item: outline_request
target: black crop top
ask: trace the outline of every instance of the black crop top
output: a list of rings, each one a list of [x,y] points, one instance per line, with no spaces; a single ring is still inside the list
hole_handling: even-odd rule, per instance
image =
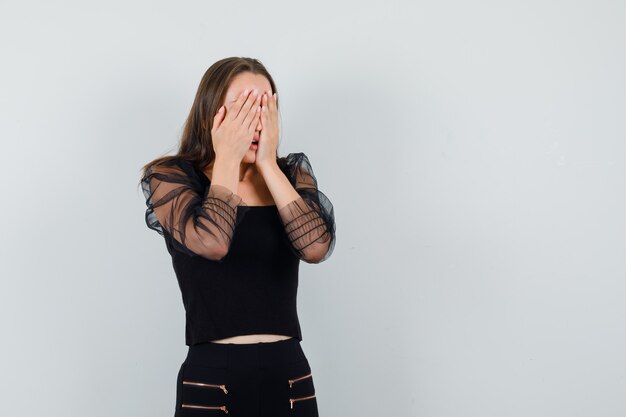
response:
[[[287,335],[302,340],[296,305],[299,265],[300,260],[310,263],[320,263],[330,257],[335,245],[335,221],[332,203],[319,188],[306,154],[299,152],[277,159],[278,164],[301,197],[279,209],[275,206],[250,206],[228,188],[217,184],[212,187],[207,176],[191,162],[177,158],[149,167],[141,181],[147,207],[145,218],[148,227],[163,235],[181,291],[186,314],[185,343],[191,345],[238,335],[265,333]]]

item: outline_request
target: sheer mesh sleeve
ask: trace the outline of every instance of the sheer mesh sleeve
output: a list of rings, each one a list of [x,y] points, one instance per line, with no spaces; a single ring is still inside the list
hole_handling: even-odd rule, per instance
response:
[[[168,239],[176,249],[190,256],[202,256],[208,259],[221,262],[228,252],[234,231],[241,220],[237,215],[237,210],[246,206],[241,197],[225,186],[217,185],[204,186],[193,172],[192,167],[179,163],[168,163],[150,167],[142,179],[142,189],[146,199],[147,209],[145,215],[147,226]]]
[[[319,263],[328,259],[333,252],[336,238],[335,233],[336,229],[334,215],[333,205],[326,195],[318,189],[317,181],[314,175],[312,167],[306,155],[301,153],[290,153],[286,158],[289,177],[300,197],[279,209],[279,214],[294,253],[302,260],[308,263]]]

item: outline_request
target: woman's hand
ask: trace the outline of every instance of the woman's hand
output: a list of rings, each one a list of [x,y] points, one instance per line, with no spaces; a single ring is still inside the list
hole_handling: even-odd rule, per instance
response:
[[[229,107],[222,106],[214,117],[213,126],[211,130],[214,151],[217,157],[233,160],[239,164],[242,160],[249,148],[257,126],[260,112],[259,107],[261,96],[259,93],[256,97],[245,89],[237,100]]]
[[[276,163],[276,155],[278,143],[278,121],[277,98],[276,92],[270,97],[264,92],[261,105],[261,122],[262,128],[257,150],[256,151],[256,159],[255,164],[258,166]]]

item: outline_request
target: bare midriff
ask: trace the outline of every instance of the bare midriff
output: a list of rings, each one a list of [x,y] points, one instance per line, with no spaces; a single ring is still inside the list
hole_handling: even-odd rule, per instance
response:
[[[272,334],[253,334],[251,335],[242,335],[221,339],[209,341],[212,343],[223,343],[246,344],[264,342],[274,342],[289,339],[293,336],[278,335]]]

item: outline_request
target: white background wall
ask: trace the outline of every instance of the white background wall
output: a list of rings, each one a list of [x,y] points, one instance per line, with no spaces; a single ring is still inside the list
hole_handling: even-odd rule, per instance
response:
[[[626,4],[621,1],[527,1],[215,2],[200,1],[4,2],[0,5],[1,72],[0,116],[2,199],[0,322],[2,329],[2,414],[16,416],[173,416],[176,373],[185,355],[183,305],[164,240],[144,225],[144,199],[137,185],[141,165],[175,147],[202,74],[214,61],[230,55],[260,58],[276,79],[282,107],[281,155],[302,150],[310,157],[322,190],[334,201],[338,238],[334,256],[320,265],[302,264],[298,304],[304,339],[302,344],[313,368],[320,416],[523,417],[625,416],[626,412],[625,244],[626,128]]]

